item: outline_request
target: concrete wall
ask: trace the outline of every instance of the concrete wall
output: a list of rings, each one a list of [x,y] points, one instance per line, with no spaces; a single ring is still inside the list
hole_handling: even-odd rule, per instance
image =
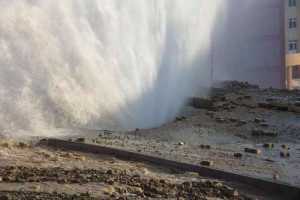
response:
[[[283,0],[224,0],[227,6],[220,14],[216,23],[216,29],[214,32],[214,39],[212,43],[212,65],[214,69],[214,80],[234,80],[247,81],[255,84],[259,84],[262,87],[273,87],[280,88],[284,87],[285,78],[284,43],[284,26]]]

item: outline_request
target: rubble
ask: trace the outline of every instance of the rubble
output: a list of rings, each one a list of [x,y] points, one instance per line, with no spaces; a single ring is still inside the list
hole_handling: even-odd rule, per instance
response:
[[[186,120],[186,117],[184,116],[179,116],[181,117],[176,117],[175,121],[182,121]]]
[[[178,142],[179,147],[180,146],[183,146],[185,143],[180,141],[181,142]]]
[[[71,195],[63,193],[54,193],[56,192],[50,193],[35,192],[17,191],[12,191],[14,192],[8,191],[0,191],[0,200],[47,200],[45,199],[50,200],[96,200],[96,198],[94,198],[86,194]]]
[[[286,158],[290,157],[290,153],[286,151],[282,151],[281,150],[280,155],[282,158]]]
[[[188,104],[189,105],[195,108],[202,109],[212,110],[214,107],[213,101],[211,99],[207,99],[198,97],[193,97],[189,99]]]
[[[256,85],[253,85],[247,82],[231,81],[225,81],[221,83],[220,82],[221,87],[228,90],[233,90],[250,89],[256,89],[260,88]]]
[[[134,199],[139,198],[153,198],[164,199],[177,198],[201,199],[206,197],[227,199],[231,200],[252,200],[250,198],[240,194],[237,190],[219,182],[206,180],[185,182],[181,183],[171,183],[166,179],[145,178],[136,175],[132,175],[124,171],[114,170],[104,171],[92,169],[74,169],[68,170],[60,168],[38,168],[16,167],[7,167],[5,168],[0,168],[0,174],[3,175],[6,182],[22,182],[26,181],[43,182],[57,182],[60,184],[75,184],[73,183],[85,184],[89,182],[99,182],[111,185],[111,189],[105,193],[111,197],[101,199],[113,199],[128,198],[129,194],[133,195]],[[69,195],[61,193],[53,193],[31,192],[20,191],[16,192],[2,192],[0,194],[4,199],[6,195],[9,199],[18,199],[22,196],[26,199],[58,199],[91,200],[96,198],[87,193],[76,195]]]
[[[252,148],[246,148],[243,150],[247,153],[256,154],[261,154],[261,150]]]
[[[274,137],[278,136],[278,133],[274,132],[276,131],[268,130],[259,129],[255,129],[253,130],[252,131],[252,136],[265,136]]]
[[[237,158],[242,158],[243,154],[241,153],[234,153],[234,157]]]
[[[246,84],[232,83],[226,88],[218,88],[213,90],[210,97],[205,98],[195,97],[193,101],[194,108],[188,107],[174,119],[176,123],[172,122],[158,128],[148,129],[138,129],[130,131],[95,131],[95,136],[85,135],[79,139],[77,135],[68,140],[125,150],[190,164],[200,165],[218,170],[225,171],[247,176],[254,176],[277,180],[299,184],[299,177],[293,175],[299,171],[298,158],[294,151],[299,151],[299,121],[296,117],[300,99],[294,92],[271,89],[261,90],[256,87]],[[56,193],[42,193],[39,185],[51,183],[57,184],[62,187],[79,185],[83,188],[90,184],[105,185],[106,190],[103,199],[204,199],[214,200],[249,199],[239,192],[244,190],[228,187],[226,182],[222,183],[214,180],[208,180],[202,181],[198,173],[192,176],[187,176],[181,171],[170,169],[153,175],[154,171],[162,169],[152,166],[137,173],[128,168],[126,164],[117,164],[122,170],[111,167],[101,169],[103,162],[97,163],[96,167],[89,165],[91,161],[86,154],[66,153],[53,154],[45,151],[30,156],[35,167],[11,165],[8,161],[8,167],[0,167],[0,184],[24,184],[33,183],[37,186],[30,186],[31,192],[23,191],[7,192],[3,191],[0,195],[13,199],[62,199],[95,199],[95,197]],[[0,154],[1,158],[11,154],[10,150],[28,151],[29,145],[25,143],[12,143],[5,141],[0,144],[1,149]],[[78,162],[80,167],[61,167],[62,163],[67,162]],[[130,162],[136,164],[135,169],[142,167],[144,163]],[[117,158],[110,157],[108,162],[115,163]],[[184,176],[182,182],[175,182],[180,176]],[[290,119],[289,125],[283,124]],[[35,157],[42,157],[41,161]],[[172,181],[168,177],[175,177]],[[261,152],[264,156],[258,156]],[[49,163],[48,167],[44,166]]]
[[[204,166],[212,166],[213,165],[213,161],[201,161],[201,163],[200,164]]]
[[[274,144],[272,143],[267,143],[263,144],[264,149],[265,148],[270,148],[268,149],[274,148]]]
[[[202,149],[211,149],[211,146],[209,145],[205,145],[201,144],[200,147]]]
[[[76,139],[76,142],[84,143],[86,140],[85,138],[80,138]]]

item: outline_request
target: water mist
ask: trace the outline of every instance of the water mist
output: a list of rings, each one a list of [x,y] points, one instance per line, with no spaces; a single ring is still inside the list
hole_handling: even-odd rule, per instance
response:
[[[62,127],[121,128],[146,128],[158,126],[174,118],[187,98],[201,86],[209,84],[209,61],[210,34],[214,26],[214,21],[220,4],[219,0],[95,0],[66,0],[62,1],[48,0],[0,0],[0,133],[8,135],[25,131],[39,135],[45,130]]]

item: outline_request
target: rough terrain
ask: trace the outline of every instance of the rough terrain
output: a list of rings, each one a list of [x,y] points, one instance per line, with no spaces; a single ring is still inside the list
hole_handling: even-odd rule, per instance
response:
[[[300,186],[300,92],[271,89],[260,89],[247,83],[229,82],[213,90],[209,97],[195,97],[190,99],[189,104],[175,120],[161,127],[144,130],[138,129],[130,131],[90,130],[86,129],[64,130],[72,132],[72,136],[62,138],[78,142],[89,143],[122,149],[198,165],[203,165],[213,168],[290,184]],[[37,146],[32,141],[20,142],[3,139],[0,144],[0,200],[13,199],[137,199],[198,199],[202,200],[253,199],[277,199],[270,194],[265,194],[250,187],[203,178],[205,175],[183,172],[136,162],[123,161],[112,157],[91,155],[78,152],[68,152]]]
[[[138,129],[129,132],[97,131],[90,131],[90,137],[85,138],[85,142],[115,147],[166,158],[200,165],[204,161],[209,161],[210,167],[240,174],[253,176],[292,184],[300,186],[300,92],[274,89],[260,89],[246,83],[230,82],[224,87],[214,89],[209,99],[193,98],[190,103],[191,106],[185,109],[182,116],[177,117],[175,121],[158,128],[143,130]],[[246,148],[251,151],[246,152]]]
[[[102,156],[98,158],[94,155],[48,149],[10,141],[1,142],[0,153],[0,200],[11,199],[11,200],[20,199],[25,200],[44,199],[50,200],[55,199],[85,200],[100,199],[201,199],[205,200],[222,199],[248,200],[253,199],[241,193],[237,190],[220,181],[201,178],[198,174],[179,172],[161,168],[157,166],[150,166],[142,163],[121,161],[114,158]]]

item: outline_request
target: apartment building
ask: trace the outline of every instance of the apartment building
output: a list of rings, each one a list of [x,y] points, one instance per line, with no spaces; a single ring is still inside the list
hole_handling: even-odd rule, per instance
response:
[[[299,89],[300,87],[300,0],[285,0],[285,41],[286,63],[286,87],[289,89]]]

